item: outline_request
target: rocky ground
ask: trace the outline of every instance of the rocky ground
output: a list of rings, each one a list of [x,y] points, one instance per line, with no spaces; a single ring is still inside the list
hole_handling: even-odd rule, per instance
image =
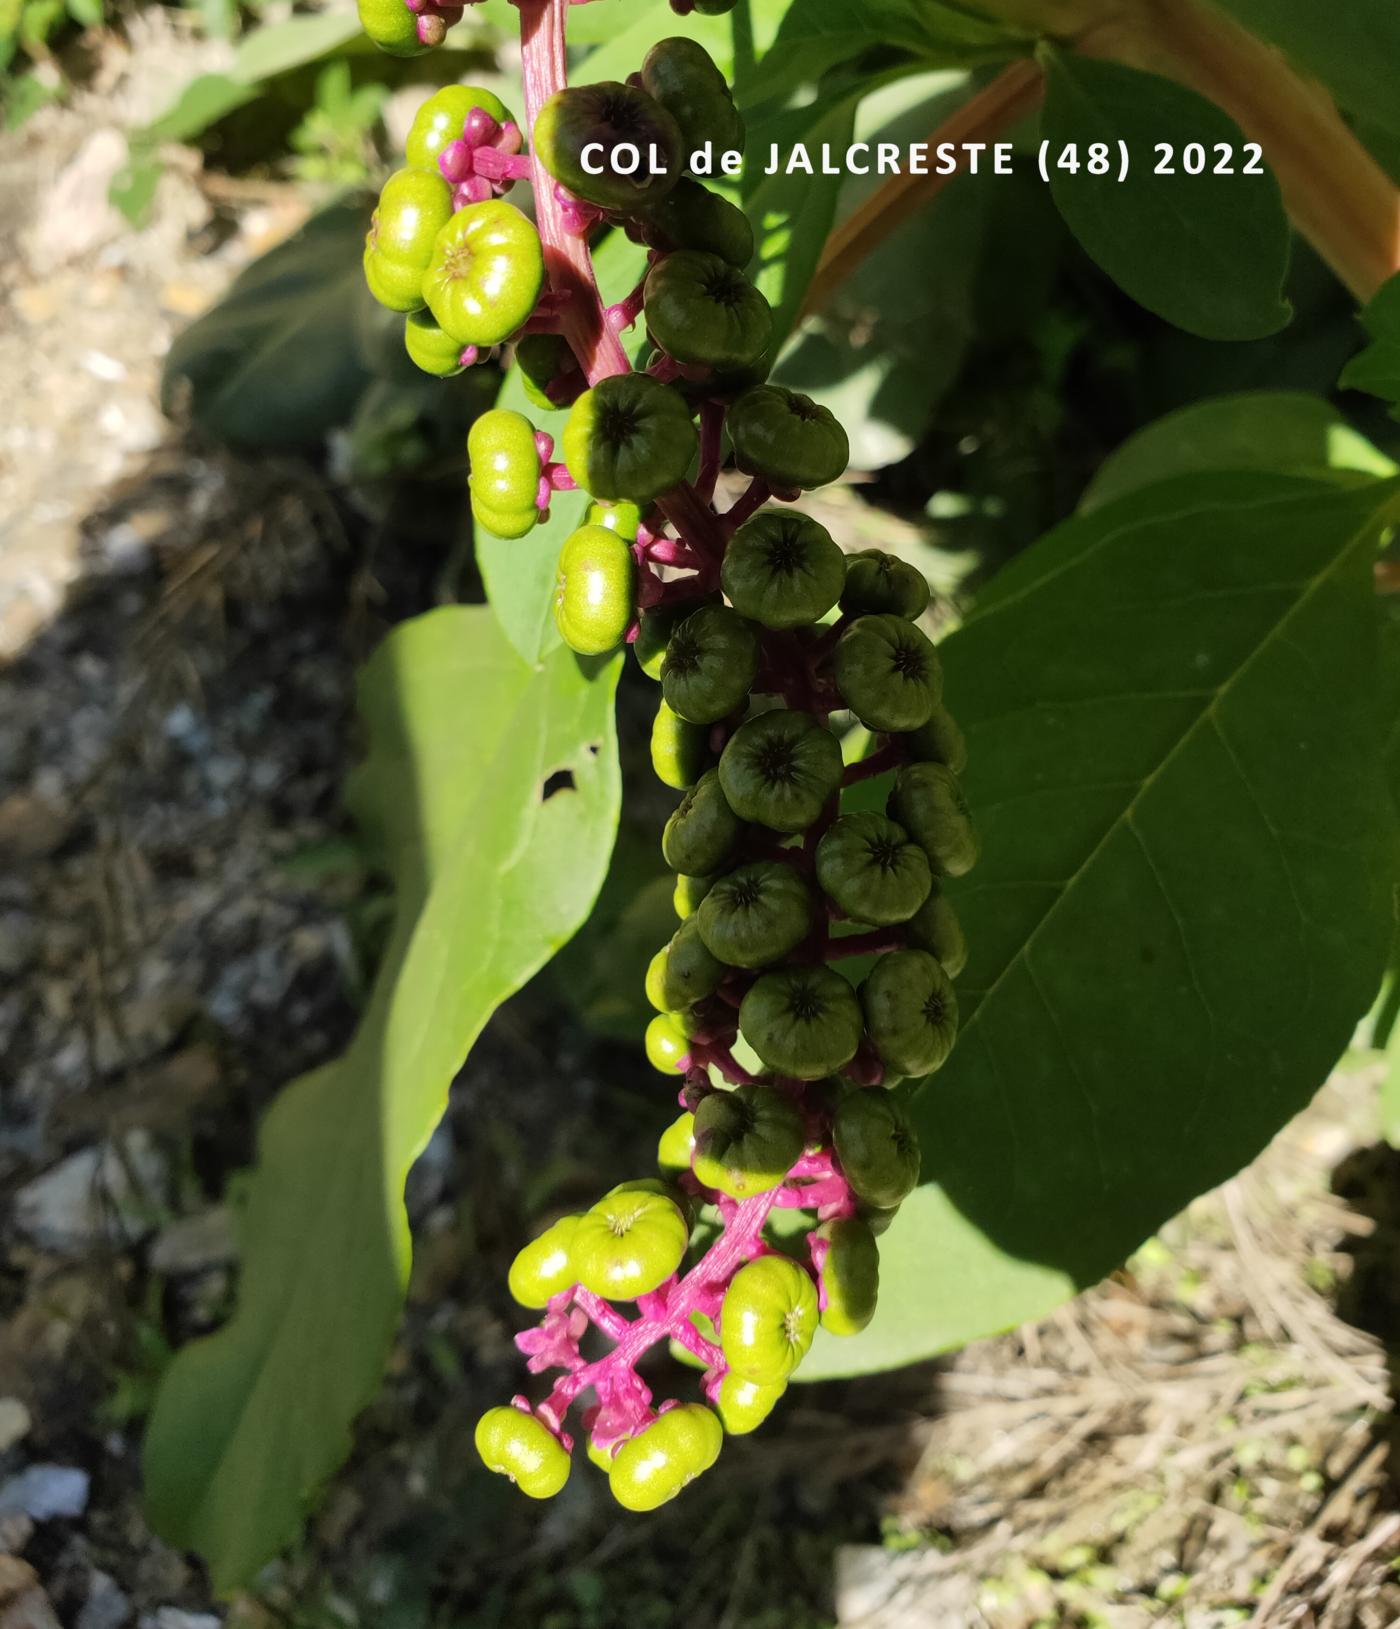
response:
[[[384,905],[355,862],[338,794],[354,749],[353,670],[380,630],[439,591],[440,559],[383,554],[353,499],[310,464],[236,460],[181,433],[156,408],[158,363],[173,333],[303,214],[304,200],[274,184],[229,198],[178,165],[164,183],[152,225],[135,235],[105,205],[124,123],[145,115],[201,52],[158,19],[69,108],[46,112],[0,144],[0,198],[12,223],[0,265],[0,516],[0,1505],[0,1629],[208,1629],[236,1625],[763,1629],[1184,1624],[1377,1629],[1400,1622],[1400,1502],[1393,1482],[1390,1347],[1400,1335],[1400,1158],[1377,1142],[1372,1074],[1344,1072],[1253,1169],[1179,1218],[1112,1280],[1042,1324],[891,1378],[798,1390],[759,1444],[739,1443],[684,1503],[645,1521],[619,1523],[595,1479],[581,1478],[543,1517],[475,1470],[468,1440],[478,1409],[510,1390],[514,1361],[503,1269],[529,1222],[544,1148],[556,1195],[632,1170],[657,1129],[656,1095],[629,1050],[589,1037],[540,982],[502,1012],[479,1044],[409,1191],[419,1248],[408,1314],[381,1394],[301,1547],[234,1603],[213,1603],[198,1564],[156,1540],[141,1518],[138,1465],[142,1420],[171,1343],[214,1323],[230,1304],[236,1261],[224,1198],[269,1096],[295,1072],[334,1053],[351,1029]]]

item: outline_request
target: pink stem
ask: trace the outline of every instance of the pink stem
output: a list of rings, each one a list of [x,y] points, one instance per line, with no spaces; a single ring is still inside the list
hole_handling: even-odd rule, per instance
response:
[[[771,489],[767,481],[755,477],[747,490],[722,518],[722,523],[727,534],[732,534],[734,530],[760,508],[771,497]]]
[[[863,759],[847,766],[843,772],[842,786],[850,786],[879,775],[904,763],[906,755],[900,744],[894,741],[890,741]]]
[[[591,385],[608,376],[630,371],[626,355],[616,334],[606,325],[586,241],[566,230],[564,207],[557,195],[554,182],[534,151],[531,158],[536,216],[549,280],[556,291],[569,295],[560,316],[560,328]],[[527,124],[532,129],[543,104],[567,83],[565,24],[568,0],[518,0],[521,23],[522,71]]]

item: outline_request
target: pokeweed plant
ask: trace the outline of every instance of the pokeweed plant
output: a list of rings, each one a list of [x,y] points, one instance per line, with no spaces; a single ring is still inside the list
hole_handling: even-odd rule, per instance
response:
[[[453,607],[397,631],[366,674],[372,749],[355,801],[398,886],[396,933],[351,1053],[285,1092],[266,1124],[243,1225],[245,1287],[230,1327],[179,1356],[163,1386],[146,1443],[150,1511],[163,1533],[206,1552],[221,1588],[241,1582],[290,1535],[374,1385],[401,1295],[407,1248],[401,1182],[440,1113],[448,1079],[490,1011],[578,925],[599,885],[618,805],[608,710],[624,645],[659,686],[651,761],[681,798],[663,836],[679,926],[649,968],[647,1054],[680,1097],[657,1168],[548,1227],[511,1266],[510,1291],[540,1319],[516,1343],[549,1390],[489,1409],[476,1431],[481,1458],[539,1498],[564,1487],[580,1440],[628,1509],[654,1509],[715,1461],[724,1436],[755,1429],[793,1378],[888,1368],[1034,1316],[1113,1267],[1169,1214],[1248,1159],[1316,1087],[1373,995],[1393,933],[1397,835],[1393,732],[1383,728],[1398,650],[1374,603],[1377,552],[1400,513],[1393,464],[1311,398],[1227,398],[1149,430],[1110,460],[1075,515],[1002,571],[938,651],[917,624],[930,594],[923,576],[880,550],[847,556],[796,501],[844,473],[847,436],[827,408],[769,377],[798,314],[938,187],[897,177],[828,236],[834,188],[745,175],[741,210],[694,172],[697,148],[742,147],[745,127],[727,78],[696,40],[713,0],[638,49],[627,31],[602,50],[609,78],[566,84],[566,0],[520,0],[524,118],[483,89],[447,86],[422,106],[365,244],[363,275],[421,369],[445,378],[502,353],[513,361],[505,396],[470,430],[470,488],[492,613]],[[1287,211],[1368,309],[1371,343],[1349,381],[1395,401],[1395,188],[1303,65],[1359,120],[1395,112],[1288,0],[1160,10],[1056,0],[882,8],[793,0],[748,82],[766,133],[848,129],[862,78],[823,105],[783,105],[793,86],[877,45],[926,63],[1009,64],[957,109],[943,133],[984,141],[1037,109],[1060,151],[1103,139],[1278,136],[1261,179],[1146,177],[1095,203],[1087,170],[1055,167],[1051,192],[1082,247],[1144,305],[1205,338],[1255,339],[1286,323]],[[461,12],[430,0],[364,0],[365,31],[398,55],[438,46]],[[656,1400],[638,1362],[663,1342],[701,1370],[694,1396]],[[463,769],[461,685],[484,687],[468,748],[491,773]],[[593,249],[599,266],[631,268],[618,301],[599,294]],[[716,502],[725,463],[748,481],[734,501]],[[532,185],[533,220],[508,195]],[[327,1327],[355,1333],[327,1356]]]

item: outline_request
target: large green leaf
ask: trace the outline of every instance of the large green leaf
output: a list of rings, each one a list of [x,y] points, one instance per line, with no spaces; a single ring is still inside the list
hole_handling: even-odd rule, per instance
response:
[[[1362,319],[1371,343],[1353,359],[1342,373],[1340,382],[1343,387],[1365,391],[1390,403],[1395,417],[1400,417],[1400,274],[1386,282],[1367,306]]]
[[[186,391],[195,423],[215,437],[246,448],[309,445],[350,418],[370,376],[355,335],[369,298],[363,282],[360,248],[369,217],[369,204],[353,200],[334,205],[312,218],[296,235],[252,264],[218,305],[183,331],[167,355],[162,382],[162,403],[168,412],[180,408]]]
[[[1400,81],[1400,9],[1393,0],[1345,0],[1344,4],[1329,7],[1318,0],[1216,0],[1246,26],[1281,47],[1302,66],[1323,81],[1347,110],[1400,134],[1400,99],[1395,90]]]
[[[1253,391],[1201,401],[1167,415],[1135,434],[1106,460],[1080,500],[1080,513],[1087,513],[1127,494],[1173,477],[1203,472],[1256,470],[1331,480],[1344,485],[1397,473],[1394,462],[1348,425],[1334,407],[1320,397],[1294,391]]]
[[[878,49],[883,61],[890,48],[902,50],[926,65],[971,66],[1002,61],[1029,50],[1033,38],[1024,32],[971,14],[936,0],[792,0],[771,47],[751,76],[741,80],[741,93],[753,103],[784,95],[803,83],[813,83],[831,69]]]
[[[925,1179],[882,1243],[882,1305],[867,1333],[816,1351],[804,1378],[895,1366],[1032,1318],[1113,1268],[1184,1203],[1244,1165],[1316,1090],[1372,1001],[1389,948],[1398,857],[1396,815],[1381,768],[1372,565],[1380,526],[1400,505],[1395,483],[1351,491],[1243,474],[1165,483],[1061,527],[1001,574],[968,624],[944,645],[949,701],[969,736],[967,790],[984,842],[979,868],[951,890],[972,951],[959,987],[964,1026],[951,1061],[916,1097]]]
[[[1045,45],[1040,54],[1048,75],[1043,127],[1051,191],[1072,232],[1103,270],[1140,304],[1188,331],[1212,339],[1253,339],[1279,330],[1291,314],[1281,294],[1289,260],[1289,229],[1278,184],[1270,172],[1244,175],[1243,133],[1227,114],[1195,92],[1159,76],[1106,61],[1065,55]],[[1089,147],[1096,143],[1108,146],[1111,173],[1094,175],[1088,167]],[[1202,175],[1186,174],[1182,152],[1195,143],[1209,160]],[[1157,143],[1171,143],[1175,154],[1173,174],[1157,174]],[[1215,174],[1217,143],[1234,154],[1232,175]],[[1132,169],[1125,183],[1117,180],[1120,141],[1127,144]],[[1078,171],[1062,168],[1058,159],[1072,149],[1078,155]]]
[[[223,1331],[180,1352],[158,1395],[145,1449],[148,1508],[153,1524],[170,1542],[203,1554],[220,1592],[239,1586],[295,1535],[308,1500],[349,1451],[351,1423],[381,1378],[410,1262],[403,1181],[445,1108],[448,1085],[491,1012],[547,960],[585,918],[606,871],[620,804],[611,704],[621,662],[585,665],[562,648],[541,665],[527,664],[509,647],[487,609],[449,606],[396,629],[364,670],[360,697],[372,751],[352,786],[352,800],[368,841],[397,886],[392,937],[362,1022],[345,1057],[295,1082],[278,1097],[261,1128],[258,1163],[240,1225],[243,1269],[238,1310]]]

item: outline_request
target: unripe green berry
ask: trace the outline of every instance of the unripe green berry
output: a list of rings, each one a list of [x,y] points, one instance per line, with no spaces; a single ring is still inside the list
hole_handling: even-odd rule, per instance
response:
[[[735,967],[756,968],[784,958],[808,936],[815,918],[815,901],[809,887],[793,866],[777,860],[752,862],[718,878],[695,913],[699,935],[707,949],[721,962]]]
[[[716,1405],[725,1430],[731,1436],[749,1434],[763,1423],[787,1389],[786,1383],[766,1385],[742,1377],[732,1372],[725,1372],[716,1395]]]
[[[852,618],[867,614],[891,614],[910,619],[919,617],[930,603],[930,590],[925,576],[911,565],[886,552],[872,549],[853,555],[846,563],[845,583],[840,597],[841,611]]]
[[[950,978],[956,978],[966,965],[967,947],[962,927],[950,902],[935,884],[924,903],[906,925],[906,934],[911,945],[931,954],[939,961]]]
[[[463,371],[462,355],[463,347],[439,327],[428,311],[410,312],[405,321],[404,338],[406,351],[412,361],[423,371],[436,377],[451,377]]]
[[[582,526],[568,536],[560,553],[553,608],[556,625],[565,642],[579,654],[598,655],[614,649],[623,639],[633,614],[636,566],[630,546],[614,532],[600,526]]]
[[[716,1414],[699,1404],[684,1404],[667,1410],[636,1436],[624,1443],[615,1454],[609,1473],[610,1489],[617,1502],[629,1511],[652,1511],[679,1494],[688,1484],[714,1464],[722,1447],[723,1429]]]
[[[673,892],[673,907],[677,916],[684,921],[694,915],[716,879],[712,876],[698,876],[681,874],[677,876]]]
[[[637,636],[632,646],[634,656],[643,673],[654,680],[659,681],[668,642],[675,628],[685,613],[674,607],[653,607],[640,614]]]
[[[722,788],[717,770],[707,770],[687,792],[665,826],[662,840],[663,856],[668,866],[695,878],[704,878],[720,871],[730,858],[742,831],[742,823],[731,808]]]
[[[818,842],[815,865],[818,882],[831,900],[852,920],[882,927],[907,921],[927,898],[932,881],[928,858],[897,823],[875,812],[860,812],[839,817]]]
[[[701,1184],[741,1200],[779,1186],[804,1149],[804,1128],[801,1115],[789,1097],[769,1086],[741,1086],[731,1091],[713,1093],[703,1099],[695,1112],[693,1170]]]
[[[809,517],[790,511],[774,509],[760,512],[737,529],[724,556],[721,581],[724,591],[737,611],[766,627],[783,630],[818,622],[836,602],[844,577],[844,555],[825,528]]]
[[[941,704],[936,706],[926,723],[903,738],[903,742],[912,760],[944,763],[955,776],[961,774],[967,763],[967,748],[962,732],[952,714]]]
[[[687,790],[699,777],[710,758],[708,727],[694,724],[680,717],[661,699],[654,719],[650,747],[653,770],[663,783],[677,790]]]
[[[671,37],[659,41],[648,51],[641,68],[642,87],[673,116],[681,133],[683,161],[709,141],[716,152],[743,151],[745,124],[735,105],[729,83],[702,45],[685,37]]]
[[[837,1336],[853,1335],[867,1326],[874,1314],[878,1298],[879,1272],[879,1250],[870,1226],[854,1217],[825,1222],[816,1231],[816,1237],[828,1245],[819,1272],[821,1291],[825,1304],[821,1313],[821,1326]]]
[[[683,178],[665,198],[647,208],[642,217],[651,239],[667,250],[697,250],[719,255],[735,268],[744,269],[753,256],[754,242],[752,228],[745,214],[727,199],[697,181]]]
[[[863,1025],[860,1003],[850,985],[837,973],[825,966],[786,968],[761,976],[744,996],[740,1009],[739,1025],[744,1038],[767,1066],[780,1075],[811,1081],[840,1070],[851,1060],[859,1046]]]
[[[832,660],[833,677],[844,700],[857,717],[871,729],[886,731],[911,731],[927,721],[942,692],[941,668],[936,651],[922,631],[906,619],[889,614],[861,616],[840,636]]]
[[[690,1051],[690,1042],[686,1031],[687,1025],[680,1013],[664,1011],[650,1021],[645,1034],[645,1050],[649,1062],[661,1073],[675,1073],[683,1071],[683,1061]]]
[[[935,874],[961,876],[974,866],[980,848],[959,783],[947,765],[926,762],[907,765],[899,771],[888,804],[889,813],[925,851]]]
[[[721,1342],[727,1363],[734,1374],[770,1386],[784,1385],[810,1348],[819,1318],[816,1290],[808,1273],[785,1256],[765,1255],[743,1266],[732,1280],[723,1300],[720,1319]]]
[[[917,1185],[921,1161],[918,1142],[906,1110],[895,1095],[878,1087],[853,1090],[840,1103],[833,1121],[833,1142],[846,1179],[861,1200],[881,1208],[897,1207]]]
[[[570,1457],[558,1440],[539,1419],[511,1406],[502,1406],[487,1411],[478,1422],[475,1433],[475,1446],[484,1464],[493,1472],[504,1475],[531,1498],[542,1499],[556,1495],[567,1482],[571,1465]]]
[[[488,347],[506,340],[521,327],[534,309],[544,278],[543,252],[536,226],[512,204],[493,198],[458,209],[436,235],[422,286],[423,298],[441,328],[466,346]]]
[[[801,393],[773,385],[760,385],[743,393],[731,407],[726,424],[738,468],[748,474],[764,478],[779,488],[815,489],[839,478],[846,468],[850,447],[845,433],[830,411]]]
[[[654,960],[648,974],[647,990],[649,998],[662,1011],[684,1010],[714,993],[729,971],[728,967],[713,955],[704,942],[697,916],[691,916],[682,923],[667,946]]]
[[[580,487],[597,499],[627,500],[643,508],[684,479],[698,447],[697,433],[684,398],[674,389],[643,373],[608,376],[579,396],[571,409],[562,436],[562,450],[569,473]]]
[[[884,1064],[903,1075],[927,1076],[942,1066],[952,1049],[958,1024],[957,1000],[949,977],[937,960],[925,951],[912,949],[889,952],[880,957],[861,987],[860,999],[871,1041]]]
[[[517,538],[529,532],[540,518],[535,501],[541,466],[533,425],[522,414],[508,409],[492,409],[480,415],[473,423],[466,439],[470,468],[468,480],[474,515],[486,528],[505,538]]]
[[[509,122],[510,114],[499,98],[489,90],[480,87],[452,84],[441,88],[423,102],[414,117],[405,144],[405,155],[410,165],[426,168],[435,167],[444,148],[462,136],[467,117],[476,109],[481,109],[499,124]]]
[[[752,366],[768,350],[773,320],[767,300],[740,270],[718,255],[681,249],[659,259],[646,277],[644,296],[648,332],[655,346],[680,363],[729,370]]]
[[[628,84],[607,81],[564,88],[545,101],[534,122],[532,137],[535,154],[549,174],[576,196],[600,208],[629,214],[664,196],[678,180],[684,160],[682,133],[671,114],[646,91]],[[642,162],[628,174],[613,158],[621,147],[630,145],[640,151]],[[595,142],[603,150],[587,170],[584,165],[583,152]],[[655,173],[645,160],[653,148],[663,161]]]
[[[694,1141],[694,1114],[684,1111],[663,1133],[658,1143],[657,1156],[658,1167],[665,1173],[675,1175],[690,1170]]]
[[[700,725],[714,724],[742,706],[757,673],[760,656],[759,638],[752,625],[731,608],[709,604],[691,613],[677,625],[669,640],[661,668],[662,691],[669,706],[682,717]]]
[[[579,1283],[596,1294],[615,1300],[630,1300],[653,1291],[674,1274],[684,1256],[689,1238],[689,1225],[679,1205],[667,1193],[653,1191],[640,1184],[627,1184],[605,1196],[579,1218],[569,1247]]]
[[[814,823],[840,786],[843,770],[841,751],[834,735],[805,712],[779,709],[757,715],[740,726],[723,749],[719,767],[720,784],[735,815],[785,833],[795,833]]]
[[[556,1294],[571,1287],[576,1281],[570,1253],[570,1248],[578,1220],[578,1214],[571,1214],[559,1219],[518,1252],[509,1270],[508,1285],[511,1295],[520,1305],[532,1309],[543,1309]]]

